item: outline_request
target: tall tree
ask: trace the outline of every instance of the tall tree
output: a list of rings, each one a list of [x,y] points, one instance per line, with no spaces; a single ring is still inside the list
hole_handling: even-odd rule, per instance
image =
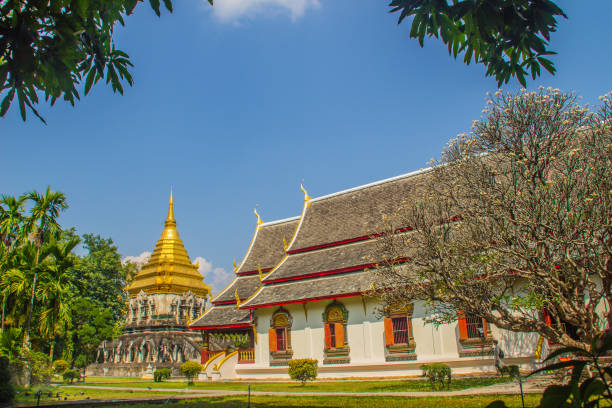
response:
[[[481,63],[487,67],[486,76],[494,76],[500,86],[514,77],[525,87],[528,74],[534,79],[540,75],[542,67],[553,75],[556,70],[553,63],[546,56],[556,54],[548,49],[551,33],[556,32],[558,17],[567,18],[563,10],[550,0],[392,0],[389,4],[392,12],[399,12],[398,24],[407,18],[412,18],[410,37],[417,38],[422,48],[425,36],[440,38],[448,47],[449,54],[455,58],[460,54],[464,53],[464,63],[469,64],[473,59],[475,63]]]
[[[378,250],[388,262],[380,265],[376,281],[379,295],[389,304],[424,300],[429,310],[428,321],[445,322],[456,320],[458,311],[483,318],[497,327],[512,331],[537,332],[556,343],[585,348],[608,327],[612,327],[612,140],[612,94],[602,98],[602,107],[593,113],[578,105],[574,95],[541,89],[540,91],[513,95],[499,92],[489,100],[483,120],[475,122],[471,133],[462,135],[450,142],[438,163],[430,170],[431,181],[404,205],[400,225],[387,225]],[[413,226],[411,232],[398,232],[397,227]]]

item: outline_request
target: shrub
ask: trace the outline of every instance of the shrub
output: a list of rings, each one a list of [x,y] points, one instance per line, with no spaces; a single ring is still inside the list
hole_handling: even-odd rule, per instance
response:
[[[48,356],[44,353],[32,351],[28,351],[25,356],[26,363],[29,368],[31,375],[30,385],[45,383],[49,383],[54,370],[50,367]]]
[[[317,376],[318,360],[312,359],[294,359],[289,361],[289,367],[288,371],[289,375],[293,380],[300,381],[303,385],[309,380],[315,380]]]
[[[447,389],[450,388],[451,380],[451,369],[448,365],[441,363],[433,363],[431,364],[425,364],[420,367],[423,372],[423,376],[427,377],[433,389],[442,389],[446,386]]]
[[[154,376],[154,382],[161,382],[165,379],[169,379],[171,375],[171,370],[168,368],[159,368],[161,369],[156,369],[153,374]]]
[[[74,379],[78,379],[80,376],[80,372],[75,370],[68,369],[62,375],[64,382],[68,383],[72,383]]]
[[[11,383],[11,376],[9,368],[9,358],[0,355],[0,404],[9,403],[14,399],[15,392]]]
[[[188,384],[192,385],[194,380],[202,370],[203,366],[199,363],[194,361],[187,361],[180,366],[180,371],[186,376],[188,380]]]
[[[60,375],[61,375],[69,368],[69,364],[67,361],[63,360],[60,359],[53,362],[53,368],[56,373]]]

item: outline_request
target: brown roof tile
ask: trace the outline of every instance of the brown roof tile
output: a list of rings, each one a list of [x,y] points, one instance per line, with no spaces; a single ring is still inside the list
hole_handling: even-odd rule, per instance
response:
[[[307,279],[267,285],[263,286],[250,300],[244,303],[241,307],[248,308],[254,308],[278,305],[283,304],[307,302],[327,298],[342,297],[348,294],[352,294],[364,292],[369,286],[371,282],[371,275],[369,271],[357,272]]]
[[[208,310],[200,317],[188,326],[191,328],[224,326],[228,325],[243,324],[250,322],[250,314],[248,310],[238,310],[235,305],[220,305],[212,307]]]
[[[263,269],[269,269],[273,267],[282,259],[285,254],[283,243],[283,237],[285,237],[287,243],[291,240],[300,218],[296,217],[290,219],[265,223],[258,226],[254,236],[245,257],[236,270],[237,274],[246,272],[257,271],[259,266]]]
[[[317,274],[365,265],[373,263],[376,246],[375,240],[367,240],[354,243],[342,245],[294,254],[289,255],[278,267],[263,280],[264,283],[281,279],[295,278],[301,276]]]
[[[235,301],[235,291],[238,290],[239,299],[243,300],[252,295],[261,285],[259,275],[249,275],[247,276],[238,276],[223,290],[210,301],[213,303]]]
[[[368,185],[321,197],[312,199],[305,212],[295,238],[288,249],[288,252],[330,243],[339,242],[369,235],[379,231],[383,215],[392,217],[399,207],[402,200],[408,200],[418,188],[426,183],[429,176],[427,171],[419,171]]]

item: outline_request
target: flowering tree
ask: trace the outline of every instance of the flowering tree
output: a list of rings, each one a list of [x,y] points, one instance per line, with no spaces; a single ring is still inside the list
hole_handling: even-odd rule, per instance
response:
[[[439,162],[435,162],[426,176],[431,179],[401,207],[399,218],[384,220],[386,233],[379,241],[377,258],[390,260],[378,268],[375,289],[385,302],[394,304],[424,299],[429,310],[428,321],[441,323],[457,320],[457,311],[483,318],[501,328],[512,331],[537,332],[554,342],[588,348],[591,340],[612,324],[612,176],[612,93],[602,98],[601,107],[595,113],[579,106],[574,95],[543,88],[538,91],[514,95],[498,92],[489,100],[482,120],[474,122],[471,133],[460,135],[447,145]],[[414,227],[410,232],[405,232],[407,226]]]

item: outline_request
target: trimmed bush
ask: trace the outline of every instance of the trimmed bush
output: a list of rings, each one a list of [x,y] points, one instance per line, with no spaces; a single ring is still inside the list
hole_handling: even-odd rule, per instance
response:
[[[74,379],[78,379],[80,377],[80,373],[78,371],[74,370],[68,369],[62,375],[64,382],[68,383],[72,383]]]
[[[49,383],[53,373],[53,369],[51,367],[49,363],[48,355],[44,353],[32,351],[28,351],[25,356],[26,362],[31,374],[31,385],[41,384],[45,384]]]
[[[180,366],[180,370],[185,376],[188,380],[188,384],[193,385],[193,381],[199,374],[202,370],[203,366],[199,363],[194,361],[187,361]]]
[[[448,365],[441,363],[433,363],[431,364],[425,364],[420,367],[423,372],[423,376],[427,377],[433,389],[437,389],[450,388],[451,380],[451,369]]]
[[[165,379],[169,379],[171,376],[171,370],[168,368],[159,368],[161,369],[156,369],[153,374],[154,376],[154,382],[161,382]]]
[[[11,377],[9,366],[9,358],[0,355],[0,404],[10,403],[13,400],[15,393],[14,389],[10,381]]]
[[[53,368],[56,374],[62,375],[69,368],[69,364],[67,361],[59,359],[53,362]]]
[[[302,386],[309,380],[315,380],[317,376],[318,364],[318,360],[314,359],[294,359],[289,361],[289,367],[288,372],[291,379],[301,382]]]

